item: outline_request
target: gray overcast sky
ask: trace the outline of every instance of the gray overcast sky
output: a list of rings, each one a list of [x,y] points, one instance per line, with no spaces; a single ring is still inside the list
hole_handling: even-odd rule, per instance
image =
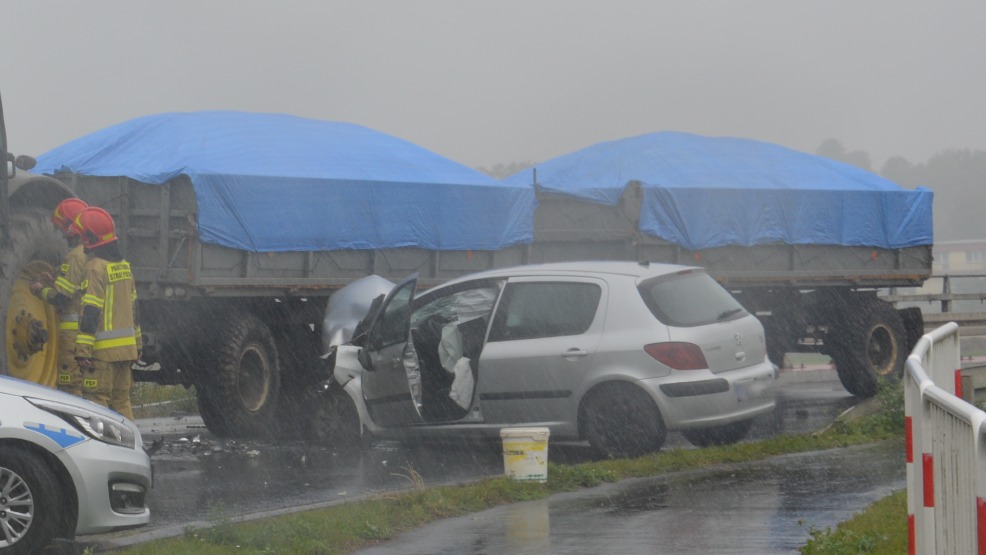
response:
[[[548,159],[597,142],[661,130],[755,138],[811,153],[826,138],[838,138],[848,149],[869,151],[878,170],[887,157],[900,154],[917,163],[946,148],[986,149],[986,3],[981,0],[693,0],[671,1],[420,0],[414,1],[181,0],[155,1],[1,0],[0,40],[3,56],[2,92],[11,150],[35,156],[79,136],[136,117],[160,112],[224,109],[280,113],[355,123],[403,138],[470,166]]]

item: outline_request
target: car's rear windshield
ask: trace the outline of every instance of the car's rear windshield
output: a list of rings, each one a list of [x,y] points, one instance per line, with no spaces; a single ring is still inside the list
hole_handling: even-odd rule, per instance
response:
[[[679,327],[691,327],[739,318],[748,314],[731,294],[706,273],[698,270],[689,270],[667,276],[663,276],[644,281],[638,287],[639,292],[654,316],[664,324]]]

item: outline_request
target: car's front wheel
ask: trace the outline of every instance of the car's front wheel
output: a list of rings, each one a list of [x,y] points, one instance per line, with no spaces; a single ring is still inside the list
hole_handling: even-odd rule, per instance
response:
[[[319,442],[345,449],[361,449],[369,446],[370,440],[363,429],[358,410],[355,404],[346,392],[335,387],[332,391],[319,395],[317,399],[318,403],[315,409],[315,419],[313,435]]]
[[[56,535],[58,528],[58,516],[64,509],[58,490],[59,481],[53,472],[42,459],[24,450],[5,446],[0,457],[0,555],[29,555],[39,553]]]
[[[664,443],[667,431],[659,410],[651,398],[634,385],[622,383],[609,383],[598,386],[589,393],[583,404],[582,420],[583,434],[593,448],[602,455],[611,458],[634,457],[659,451]]]

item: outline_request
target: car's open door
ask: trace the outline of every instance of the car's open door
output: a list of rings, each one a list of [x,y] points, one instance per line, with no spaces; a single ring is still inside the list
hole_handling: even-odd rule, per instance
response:
[[[362,376],[362,389],[366,406],[374,422],[382,426],[412,425],[420,422],[421,380],[417,356],[410,338],[410,321],[417,278],[415,273],[397,285],[385,299],[369,328],[363,349],[359,354],[360,362],[366,371]]]

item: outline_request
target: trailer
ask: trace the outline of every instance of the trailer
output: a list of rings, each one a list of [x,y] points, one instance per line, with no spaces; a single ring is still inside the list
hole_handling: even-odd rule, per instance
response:
[[[408,212],[409,195],[389,204],[389,220],[374,212],[356,215],[365,227],[354,230],[352,224],[332,234],[374,235],[377,239],[363,243],[301,245],[274,221],[250,224],[264,212],[253,205],[236,207],[239,196],[264,195],[280,215],[310,209],[311,204],[365,210],[365,199],[320,191],[292,206],[291,191],[276,179],[223,185],[223,195],[210,197],[195,171],[165,171],[157,160],[146,173],[95,170],[56,150],[38,160],[42,170],[86,202],[106,208],[116,220],[120,239],[137,281],[144,340],[143,361],[135,379],[196,387],[199,409],[209,429],[218,435],[241,436],[280,430],[318,409],[316,386],[332,377],[320,362],[320,326],[326,300],[336,289],[372,273],[395,281],[417,272],[419,287],[428,287],[474,271],[522,264],[578,260],[641,260],[703,266],[765,324],[770,358],[779,365],[787,351],[818,351],[832,356],[846,390],[863,397],[875,394],[880,378],[900,377],[907,353],[923,331],[919,309],[896,310],[876,295],[883,288],[921,285],[931,273],[930,192],[901,208],[927,216],[928,240],[906,245],[848,245],[774,241],[745,245],[696,246],[662,238],[645,230],[653,208],[648,202],[649,186],[643,179],[628,179],[608,204],[547,186],[550,164],[540,165],[539,172],[500,182],[511,201],[499,205],[488,196],[477,201],[451,195],[450,190],[412,193],[422,201]],[[405,226],[389,243],[375,232],[394,223]],[[407,235],[435,224],[442,219],[433,241]],[[503,227],[487,228],[466,242],[451,239],[488,224]],[[215,208],[219,197],[228,213],[210,221],[204,215]],[[241,226],[246,234],[221,236],[226,227]],[[442,204],[441,214],[415,213]],[[271,236],[288,248],[270,249]],[[325,229],[307,238],[324,242]],[[93,145],[81,147],[93,160]],[[482,244],[495,234],[498,245]],[[344,219],[350,215],[338,211],[333,218]],[[41,319],[41,327],[52,330],[51,323]],[[264,242],[262,247],[244,243],[251,240]],[[57,199],[48,199],[41,206],[53,206]],[[879,215],[893,220],[898,212]]]

